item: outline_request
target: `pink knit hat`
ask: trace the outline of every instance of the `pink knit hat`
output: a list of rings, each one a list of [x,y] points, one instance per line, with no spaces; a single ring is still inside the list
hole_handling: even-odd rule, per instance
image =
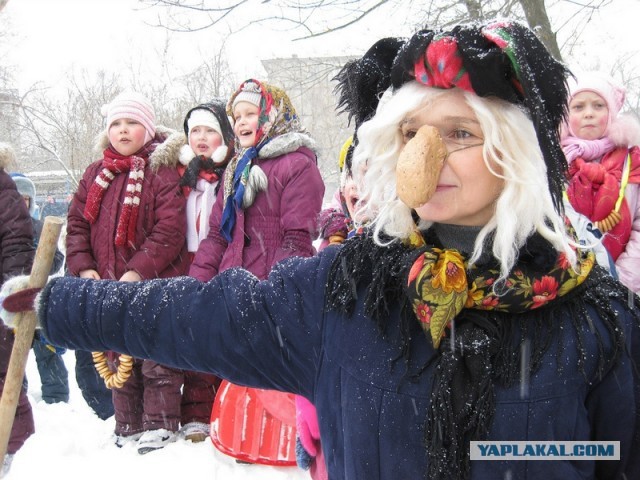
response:
[[[608,124],[611,125],[618,115],[624,103],[626,93],[626,89],[615,82],[612,78],[597,72],[585,72],[578,76],[577,79],[570,78],[568,83],[570,94],[570,100],[577,94],[584,91],[590,91],[595,93],[603,98],[607,104],[609,115]]]
[[[103,106],[101,110],[102,115],[106,117],[106,128],[108,129],[114,121],[125,118],[133,119],[141,123],[145,128],[147,132],[146,142],[154,138],[156,130],[154,109],[150,102],[142,95],[135,92],[123,92],[117,96],[108,104]]]

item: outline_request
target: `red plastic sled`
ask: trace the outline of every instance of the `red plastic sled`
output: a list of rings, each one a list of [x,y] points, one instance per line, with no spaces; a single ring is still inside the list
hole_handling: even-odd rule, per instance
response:
[[[211,414],[210,437],[215,447],[228,455],[247,462],[275,466],[296,466],[295,445],[296,441],[295,402],[293,394],[238,386],[223,380],[216,396]]]

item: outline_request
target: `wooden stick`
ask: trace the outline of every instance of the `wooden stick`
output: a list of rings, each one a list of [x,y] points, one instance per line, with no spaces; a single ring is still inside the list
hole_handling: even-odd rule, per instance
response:
[[[24,377],[28,355],[32,345],[37,321],[35,312],[31,311],[20,314],[22,318],[18,320],[12,352],[10,359],[0,402],[0,458],[4,459],[6,453]],[[64,220],[58,217],[49,216],[45,218],[42,232],[39,241],[29,279],[29,288],[41,288],[45,286],[52,266],[59,236]]]

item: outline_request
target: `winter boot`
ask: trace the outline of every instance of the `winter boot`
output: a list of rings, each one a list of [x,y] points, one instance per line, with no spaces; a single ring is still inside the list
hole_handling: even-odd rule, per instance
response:
[[[168,444],[176,441],[177,435],[173,432],[163,428],[160,429],[145,431],[144,433],[138,442],[138,453],[142,455],[152,451],[164,448]]]
[[[2,464],[0,471],[0,478],[4,478],[8,473],[10,469],[12,461],[14,457],[14,454],[6,453],[4,458]]]
[[[136,433],[128,435],[116,435],[115,438],[115,445],[119,448],[121,448],[127,444],[134,442],[136,442],[141,438],[142,434],[141,431],[140,433]]]
[[[198,443],[204,441],[209,435],[209,425],[205,423],[197,422],[190,422],[181,427],[181,433],[185,440],[189,440],[193,443]]]

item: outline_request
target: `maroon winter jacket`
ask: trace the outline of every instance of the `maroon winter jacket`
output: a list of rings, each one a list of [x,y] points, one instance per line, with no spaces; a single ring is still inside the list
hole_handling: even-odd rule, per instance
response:
[[[34,233],[30,215],[24,200],[18,191],[14,182],[4,170],[0,167],[0,252],[1,258],[0,271],[1,275],[0,286],[9,278],[18,275],[29,274],[34,256],[33,237]]]
[[[18,275],[29,274],[34,256],[33,228],[31,218],[26,204],[16,188],[15,184],[8,174],[3,170],[4,165],[0,164],[0,267],[1,271],[0,286],[9,278]],[[16,453],[30,435],[34,433],[34,421],[30,404],[23,384],[20,394],[7,449],[7,453],[11,454]],[[13,346],[14,335],[11,329],[0,323],[0,395],[4,387],[4,383]]]
[[[185,240],[186,228],[185,199],[179,187],[179,175],[175,168],[164,166],[152,168],[150,159],[145,166],[140,208],[137,222],[135,248],[115,246],[116,228],[120,217],[128,179],[128,173],[117,174],[103,196],[99,217],[92,226],[83,215],[87,198],[87,194],[96,176],[100,173],[102,160],[96,161],[87,168],[72,201],[69,209],[66,241],[68,270],[71,275],[78,276],[82,270],[95,269],[102,279],[118,279],[127,271],[134,270],[144,279],[172,277],[187,274],[189,262]]]
[[[264,171],[268,179],[267,191],[258,193],[253,204],[245,209],[237,211],[236,221],[232,234],[232,242],[228,243],[219,231],[223,209],[223,187],[219,192],[210,217],[210,229],[208,237],[201,242],[188,274],[202,281],[208,281],[218,273],[235,266],[240,266],[248,270],[261,279],[266,278],[273,265],[286,258],[294,256],[310,257],[316,252],[311,242],[317,237],[317,220],[322,204],[324,184],[316,163],[316,154],[309,148],[302,146],[293,151],[269,158],[259,158],[252,162]],[[227,168],[224,175],[231,174]]]

